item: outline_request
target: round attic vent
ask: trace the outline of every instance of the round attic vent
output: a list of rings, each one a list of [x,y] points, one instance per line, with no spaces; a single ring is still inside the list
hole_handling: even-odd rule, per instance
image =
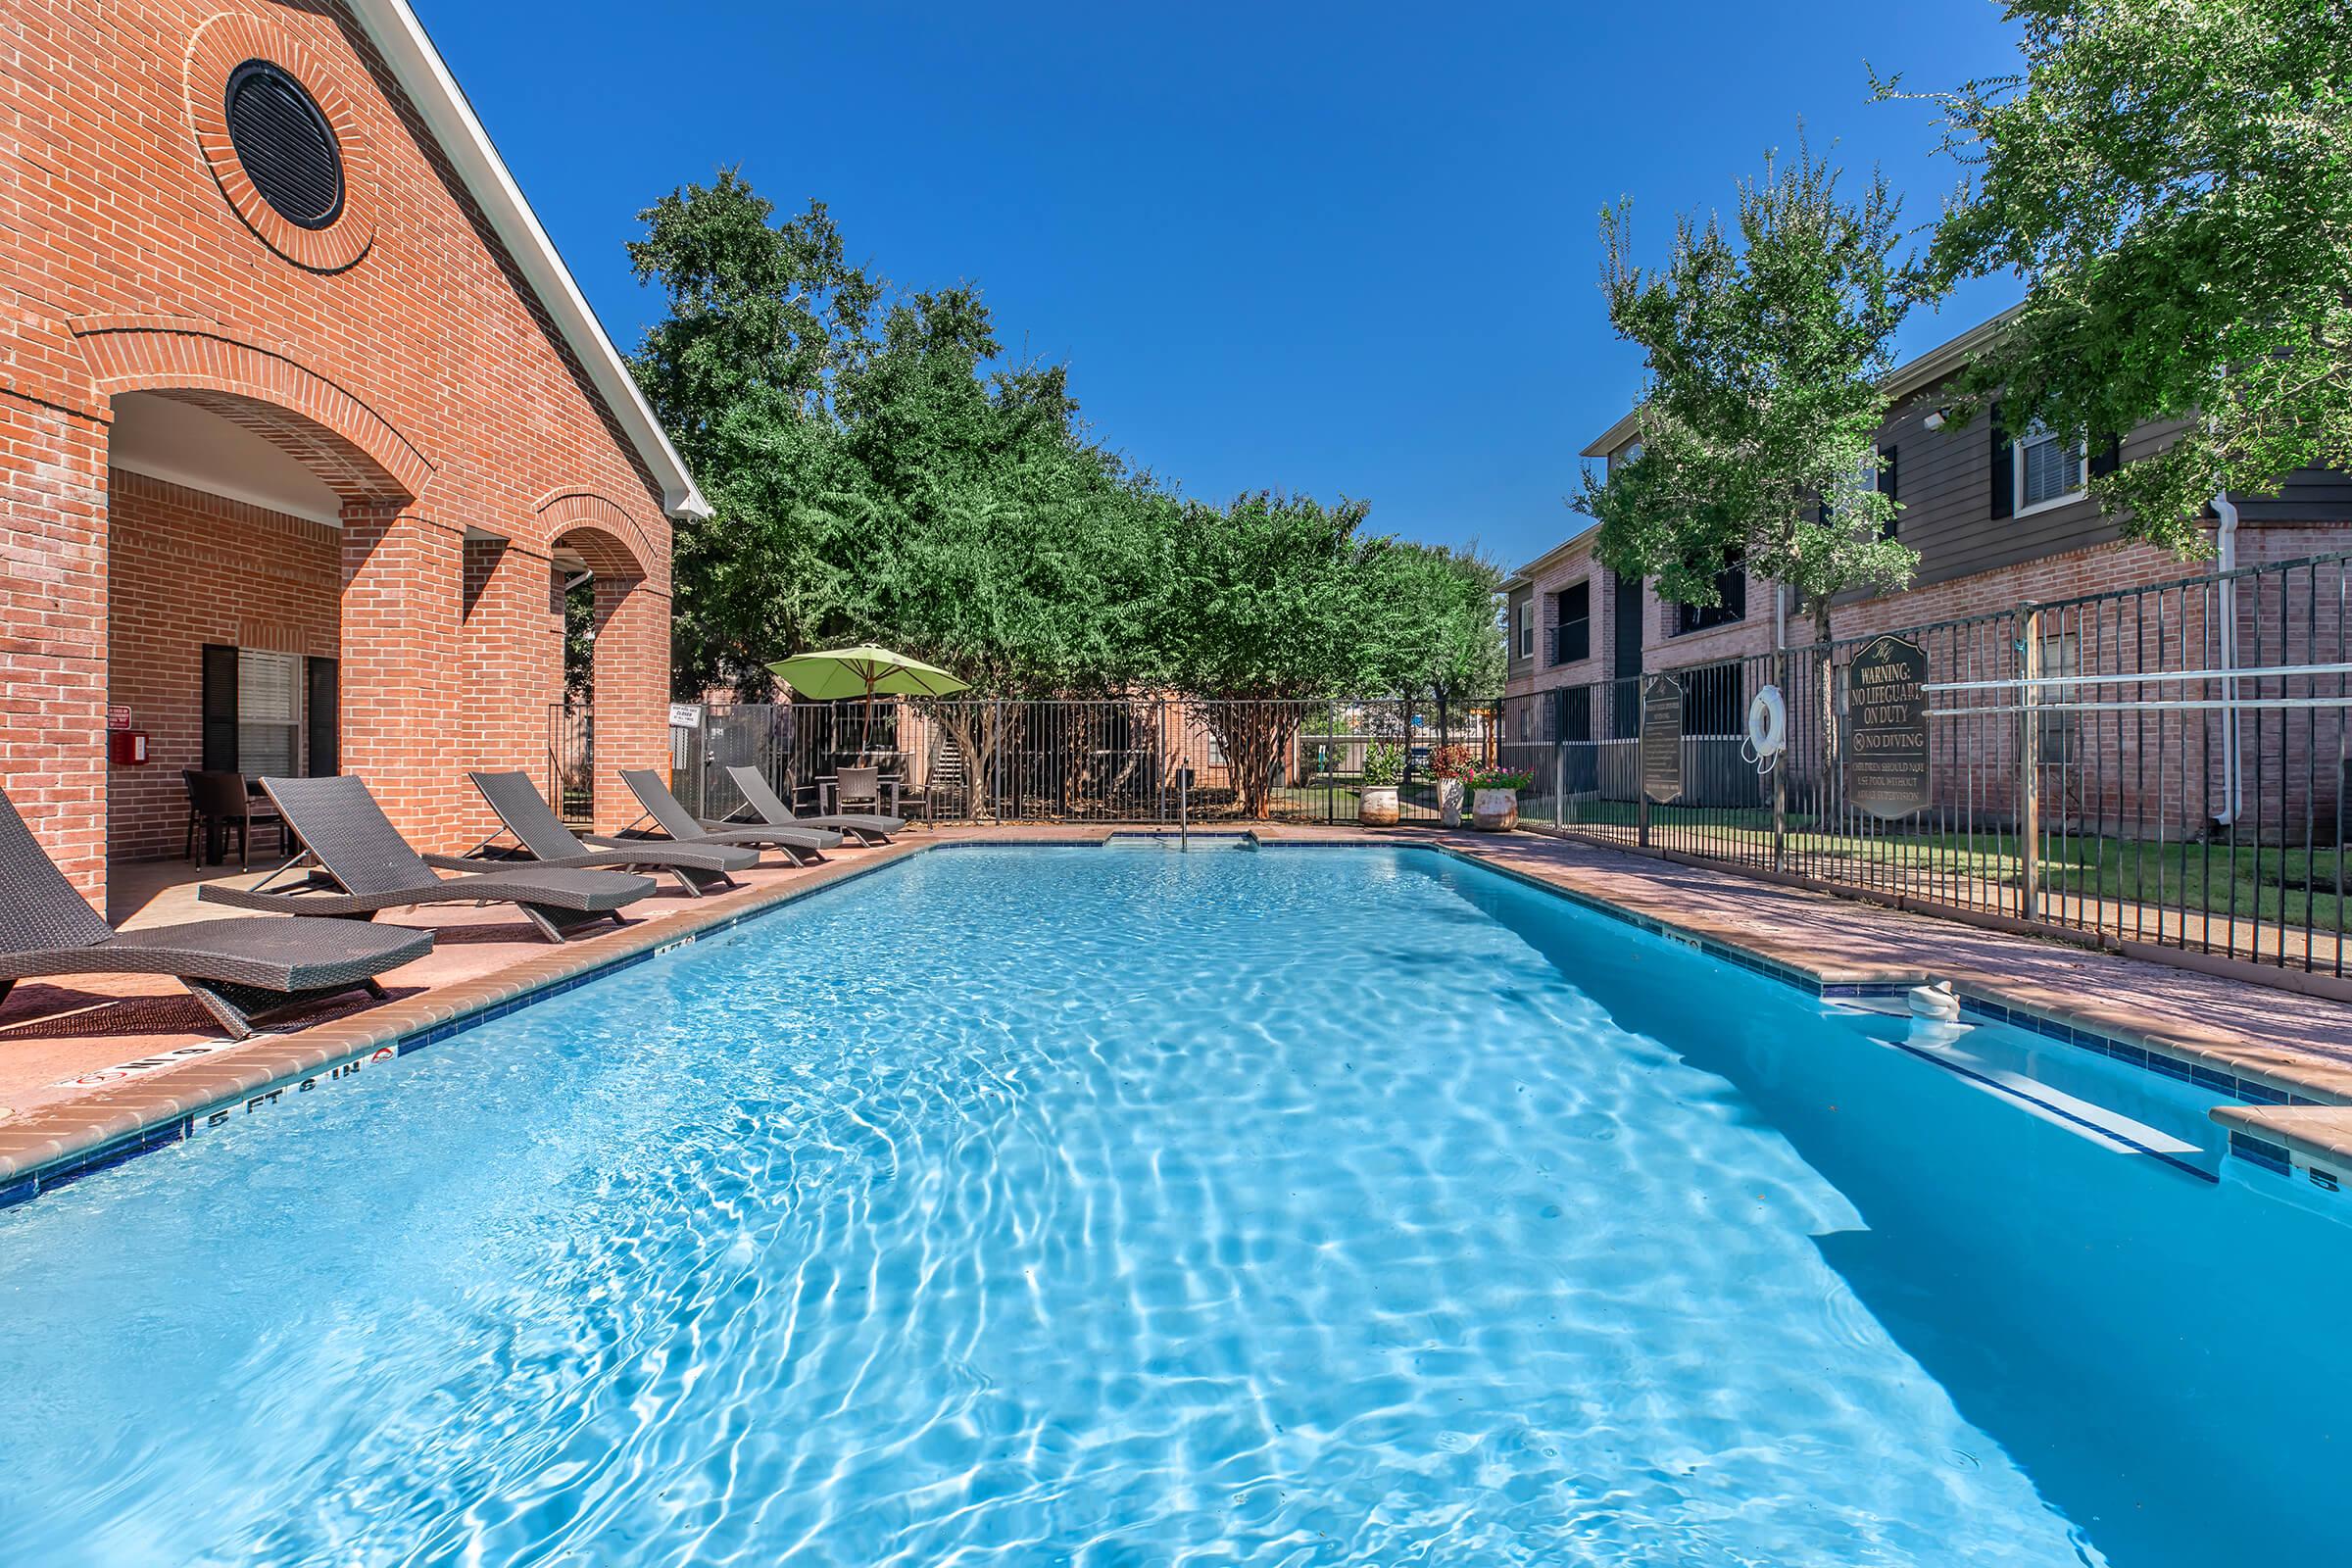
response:
[[[344,211],[345,187],[342,154],[326,117],[304,87],[276,64],[257,59],[241,63],[229,75],[223,100],[228,136],[239,164],[262,199],[286,221],[306,230],[324,229]]]

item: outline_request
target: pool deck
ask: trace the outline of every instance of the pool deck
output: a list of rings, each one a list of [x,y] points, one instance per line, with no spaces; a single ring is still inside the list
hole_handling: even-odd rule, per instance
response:
[[[628,926],[562,946],[541,942],[504,910],[444,906],[387,916],[441,933],[433,954],[386,976],[390,1000],[354,999],[240,1044],[227,1043],[175,982],[151,976],[23,982],[0,1009],[0,1202],[27,1195],[34,1172],[43,1184],[177,1135],[192,1117],[245,1113],[364,1066],[399,1042],[501,1011],[544,988],[579,979],[891,861],[947,843],[1093,843],[1129,826],[1027,824],[910,832],[889,847],[839,850],[821,867],[760,869],[737,892],[692,900],[670,885],[633,908]],[[2309,1158],[2352,1164],[2352,1006],[2243,981],[1970,926],[1588,845],[1526,834],[1498,836],[1418,829],[1384,831],[1256,824],[1261,841],[1430,844],[1838,986],[1950,981],[1964,993],[2265,1085],[2305,1103],[2220,1105],[2217,1121]],[[117,919],[133,926],[218,916],[177,874],[159,874],[132,889]]]

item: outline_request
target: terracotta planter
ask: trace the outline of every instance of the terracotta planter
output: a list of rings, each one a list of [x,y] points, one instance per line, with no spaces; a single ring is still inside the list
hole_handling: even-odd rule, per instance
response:
[[[1397,823],[1399,812],[1398,790],[1396,785],[1384,786],[1365,786],[1360,790],[1358,821],[1362,826],[1393,826]]]
[[[1465,785],[1461,778],[1441,778],[1437,785],[1439,806],[1443,827],[1457,830],[1461,825]]]
[[[1507,831],[1516,827],[1518,820],[1517,791],[1513,789],[1480,789],[1475,792],[1473,803],[1473,825],[1477,830],[1494,832]]]

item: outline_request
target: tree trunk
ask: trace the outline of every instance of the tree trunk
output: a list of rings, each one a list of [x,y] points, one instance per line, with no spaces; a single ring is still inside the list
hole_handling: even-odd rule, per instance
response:
[[[987,791],[995,750],[1000,741],[993,719],[996,704],[986,701],[943,705],[941,717],[953,735],[963,760],[964,782],[964,815],[976,821],[980,816],[979,803]]]
[[[1243,814],[1252,819],[1266,818],[1274,769],[1298,720],[1298,704],[1280,699],[1238,699],[1205,703],[1203,718],[1223,754]]]

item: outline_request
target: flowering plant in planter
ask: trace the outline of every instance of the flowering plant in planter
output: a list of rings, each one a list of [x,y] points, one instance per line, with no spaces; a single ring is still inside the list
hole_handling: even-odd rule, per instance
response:
[[[1469,779],[1479,771],[1477,756],[1471,747],[1459,743],[1438,747],[1431,753],[1428,771],[1438,779]]]
[[[1446,828],[1458,828],[1461,824],[1463,803],[1467,781],[1480,768],[1476,753],[1467,745],[1451,744],[1438,747],[1430,754],[1428,770],[1435,780],[1442,822]]]
[[[1524,771],[1486,770],[1480,773],[1471,781],[1474,794],[1473,827],[1486,831],[1507,831],[1517,826],[1518,816],[1517,792],[1532,784],[1532,774]]]

